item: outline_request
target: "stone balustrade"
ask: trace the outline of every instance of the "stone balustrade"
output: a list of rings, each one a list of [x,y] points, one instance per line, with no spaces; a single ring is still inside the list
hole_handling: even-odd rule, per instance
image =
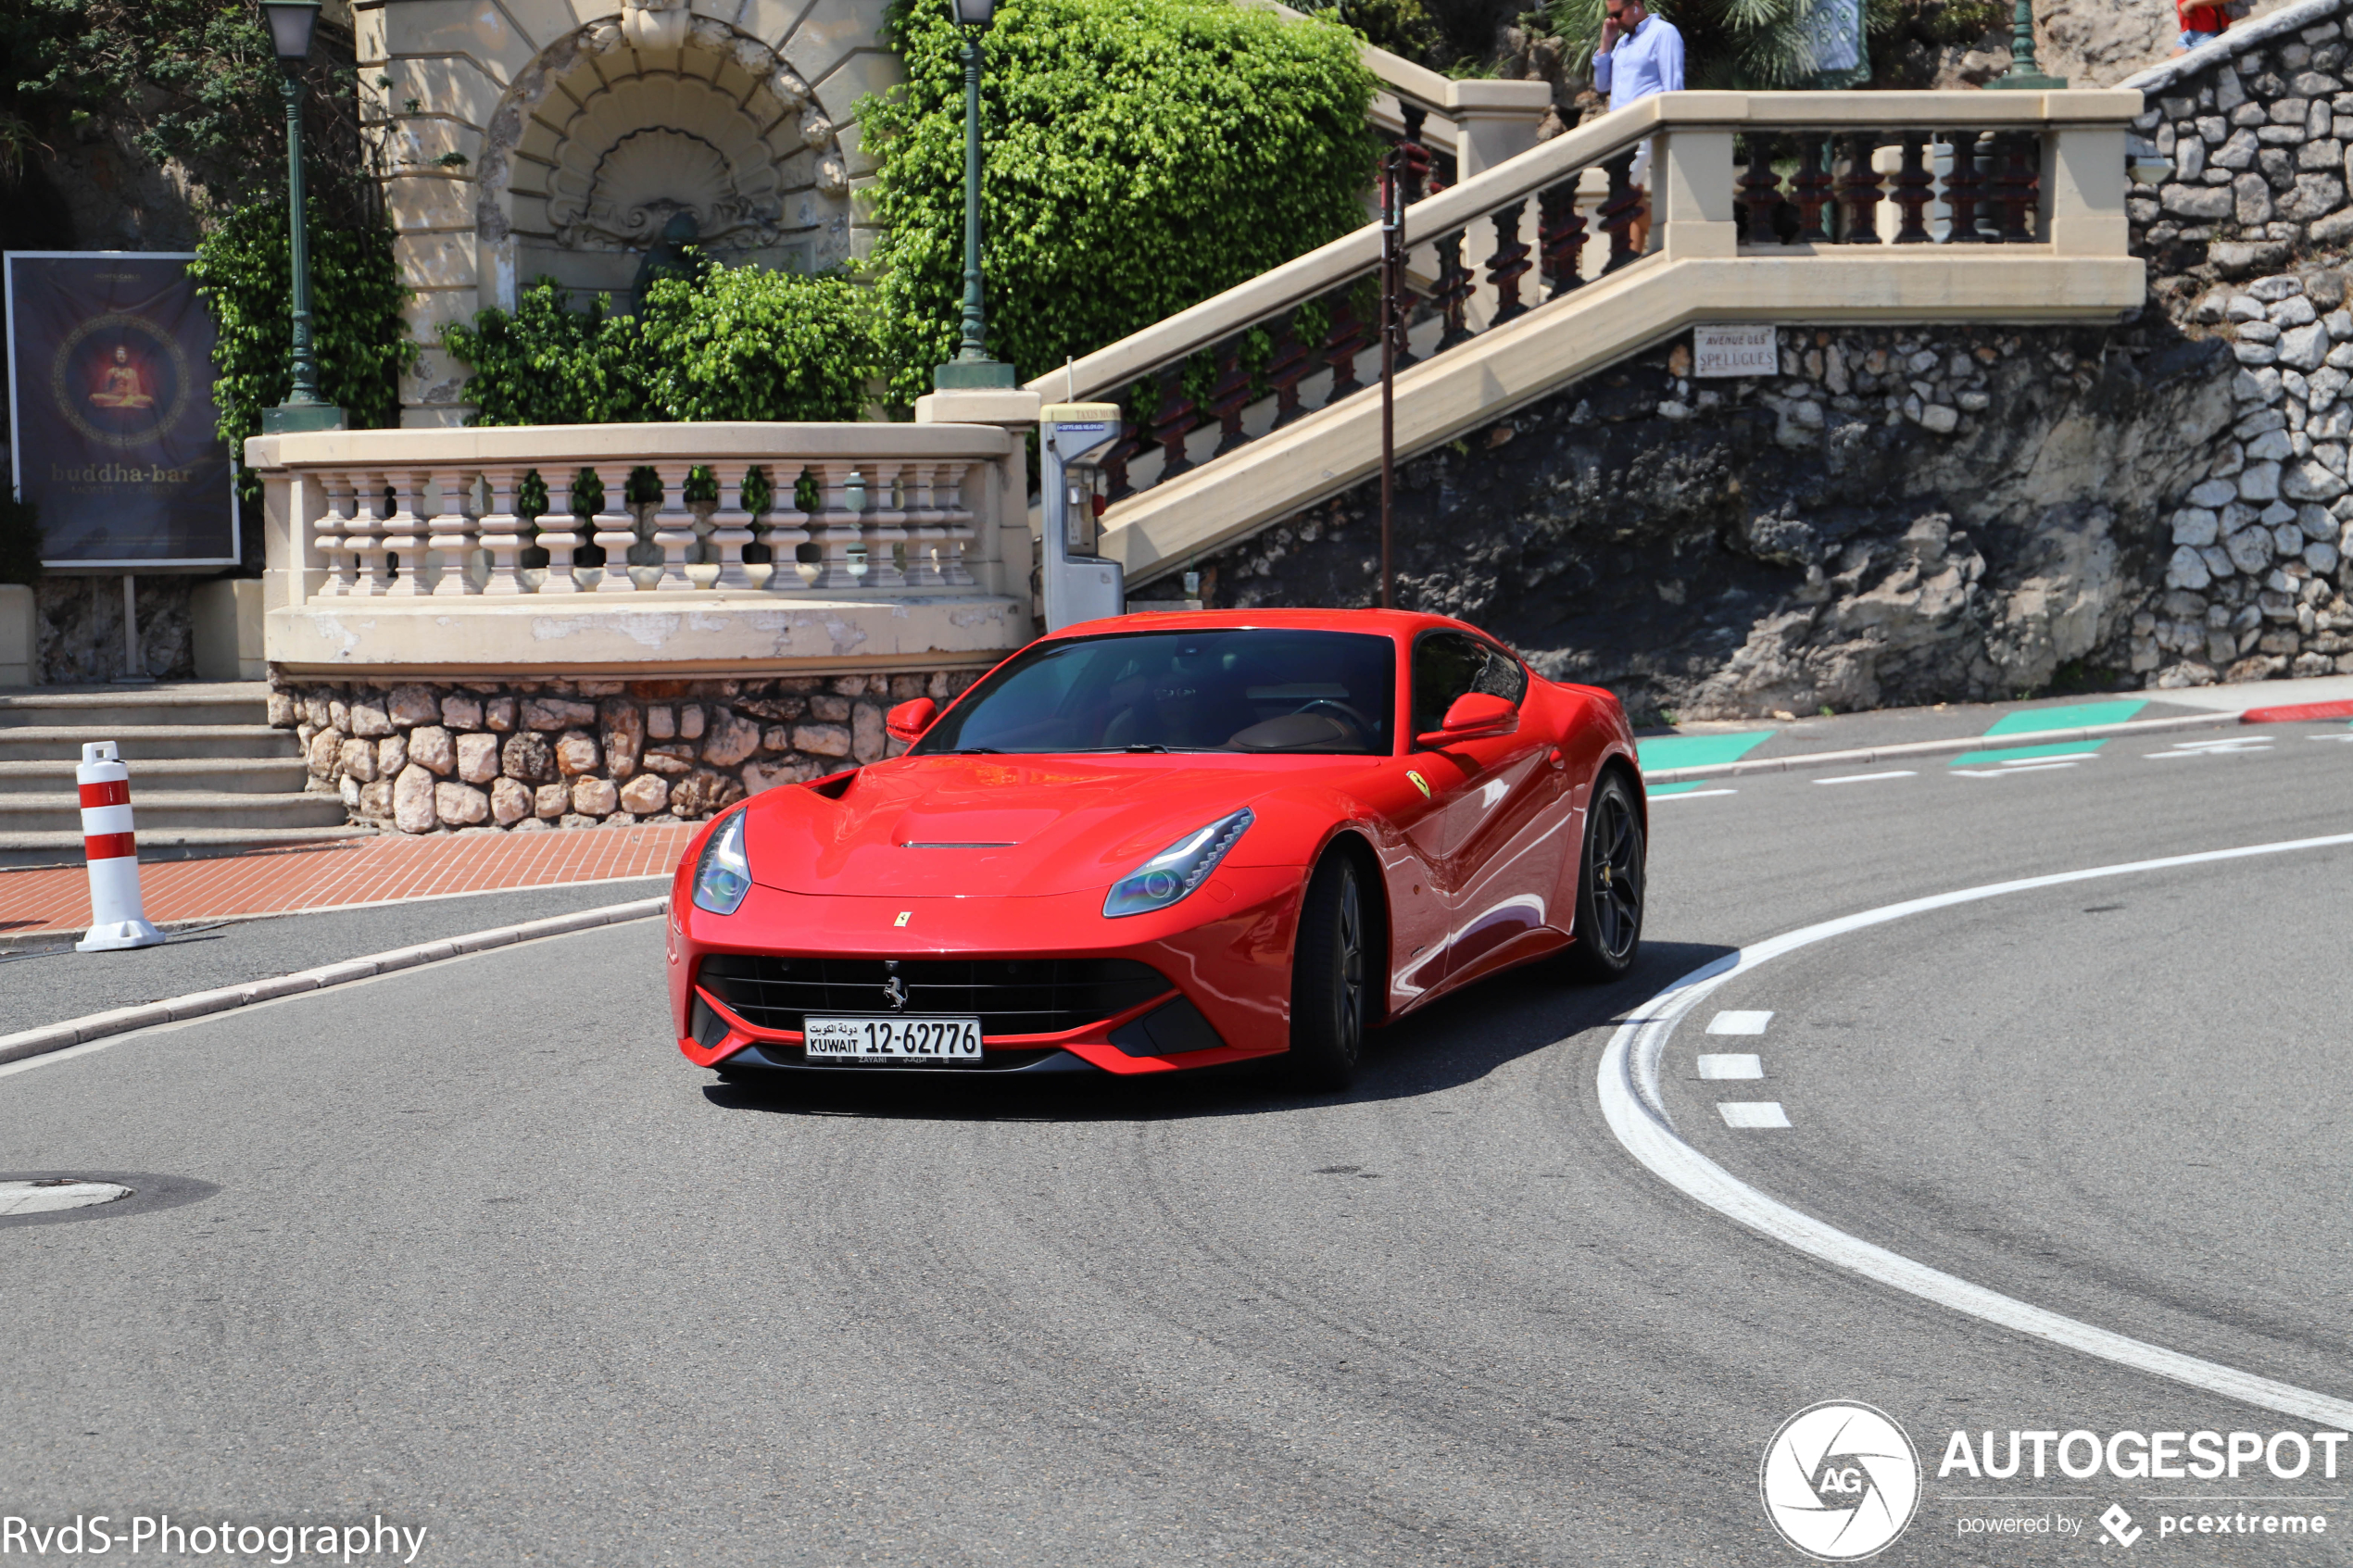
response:
[[[256,438],[247,458],[265,483],[269,533],[265,625],[270,664],[291,676],[333,671],[573,673],[598,669],[706,674],[813,669],[939,669],[993,661],[1029,635],[1025,486],[1015,436],[991,424],[642,425],[347,432]]]

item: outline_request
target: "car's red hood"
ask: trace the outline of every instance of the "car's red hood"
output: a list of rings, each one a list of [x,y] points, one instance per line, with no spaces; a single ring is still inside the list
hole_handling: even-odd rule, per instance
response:
[[[761,794],[746,810],[747,850],[753,879],[763,885],[806,894],[1042,896],[1103,887],[1188,833],[1276,792],[1327,791],[1379,765],[1370,758],[1121,757],[935,757],[900,759],[862,769],[837,801],[807,788],[787,786]],[[1278,834],[1252,832],[1228,857],[1236,866],[1277,863]]]

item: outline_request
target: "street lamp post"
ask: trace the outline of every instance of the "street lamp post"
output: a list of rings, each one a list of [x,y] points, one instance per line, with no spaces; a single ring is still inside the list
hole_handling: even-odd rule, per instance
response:
[[[2011,65],[2007,74],[1985,84],[1990,89],[2048,91],[2064,89],[2068,80],[2046,75],[2040,69],[2035,54],[2033,0],[2015,0]]]
[[[292,383],[285,403],[262,411],[262,429],[268,434],[341,429],[346,425],[343,410],[325,400],[319,390],[310,315],[303,152],[301,68],[308,58],[321,0],[260,0],[282,70],[287,117],[292,319]]]
[[[965,201],[964,283],[960,345],[954,359],[935,368],[934,387],[940,391],[1012,388],[1016,384],[1014,366],[990,358],[987,347],[980,245],[982,151],[980,123],[981,38],[992,21],[995,0],[951,0],[962,31],[965,103]]]

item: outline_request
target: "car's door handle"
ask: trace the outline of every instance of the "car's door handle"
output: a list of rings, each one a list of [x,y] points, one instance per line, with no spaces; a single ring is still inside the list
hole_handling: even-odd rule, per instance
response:
[[[1566,759],[1564,753],[1555,746],[1550,750],[1548,759],[1551,766],[1556,770],[1566,768]]]

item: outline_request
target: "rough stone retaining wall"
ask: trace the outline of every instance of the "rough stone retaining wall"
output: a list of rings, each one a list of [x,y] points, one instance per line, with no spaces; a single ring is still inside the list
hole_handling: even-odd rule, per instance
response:
[[[2305,0],[2127,82],[2148,94],[2135,136],[2177,165],[2165,183],[2130,197],[2135,251],[2150,262],[2151,304],[2115,329],[2007,327],[1782,332],[1780,378],[1691,381],[1688,339],[1655,349],[1401,469],[1395,521],[1401,603],[1462,615],[1505,635],[1547,673],[1612,685],[1639,711],[1713,718],[2353,671],[2353,604],[2346,599],[2353,337],[2344,267],[2353,234],[2353,49],[2344,19],[2353,0]],[[1378,487],[1368,483],[1200,561],[1213,605],[1365,604],[1376,595]]]
[[[313,790],[339,792],[356,821],[412,834],[465,829],[518,831],[696,820],[763,789],[832,773],[904,749],[886,735],[883,713],[894,703],[927,696],[942,703],[978,676],[970,671],[708,681],[517,681],[477,683],[274,682],[268,708],[271,724],[294,730],[305,750]]]

